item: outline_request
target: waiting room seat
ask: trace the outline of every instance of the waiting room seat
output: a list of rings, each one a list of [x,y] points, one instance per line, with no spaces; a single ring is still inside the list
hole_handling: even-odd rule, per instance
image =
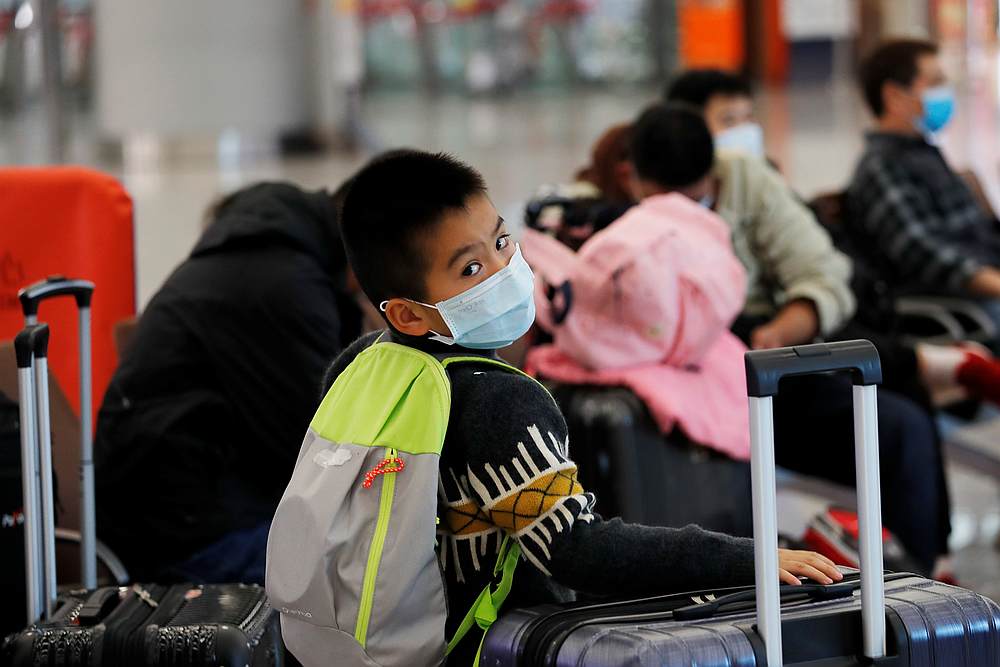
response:
[[[974,300],[949,297],[904,293],[880,280],[876,279],[865,288],[877,294],[858,295],[862,300],[873,298],[892,299],[892,306],[899,320],[898,325],[900,337],[909,342],[947,343],[968,340],[991,344],[996,341],[999,333],[993,320]],[[810,201],[809,205],[819,221],[831,234],[839,246],[846,241],[849,249],[850,243],[844,226],[845,192],[836,191],[819,195]],[[983,204],[988,207],[989,203],[975,175],[971,172],[961,173]]]
[[[122,185],[109,175],[81,167],[0,168],[0,341],[10,341],[23,326],[23,318],[17,298],[18,288],[55,274],[94,281],[96,287],[92,307],[93,375],[93,406],[95,415],[117,362],[112,329],[116,323],[136,313],[132,201]],[[50,366],[74,409],[79,411],[78,336],[76,306],[72,299],[60,298],[42,304],[39,319],[51,325]]]

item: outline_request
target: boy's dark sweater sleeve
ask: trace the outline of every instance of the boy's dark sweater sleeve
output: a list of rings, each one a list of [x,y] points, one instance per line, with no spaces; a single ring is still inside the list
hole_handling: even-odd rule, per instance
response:
[[[455,375],[455,394],[463,396],[462,406],[453,406],[450,428],[465,447],[467,490],[488,520],[516,538],[527,561],[565,586],[593,593],[641,594],[750,583],[753,578],[753,541],[730,537],[693,526],[677,529],[627,524],[618,519],[606,521],[594,512],[595,498],[577,482],[577,466],[570,457],[566,423],[555,402],[541,386],[526,378],[499,371]]]

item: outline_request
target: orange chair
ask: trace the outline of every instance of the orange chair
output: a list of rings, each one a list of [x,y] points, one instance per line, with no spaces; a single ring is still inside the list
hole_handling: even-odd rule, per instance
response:
[[[9,340],[23,327],[23,315],[17,297],[17,289],[54,274],[89,280],[96,284],[92,306],[93,375],[94,416],[117,364],[113,331],[116,323],[136,314],[132,200],[120,183],[108,175],[81,167],[0,168],[0,341]],[[50,368],[71,401],[74,411],[79,412],[78,339],[76,304],[72,299],[56,299],[42,304],[39,319],[51,325]]]

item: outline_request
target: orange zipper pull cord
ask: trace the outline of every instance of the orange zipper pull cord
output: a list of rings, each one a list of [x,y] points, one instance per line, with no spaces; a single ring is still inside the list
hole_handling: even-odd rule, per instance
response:
[[[390,449],[388,456],[372,469],[366,473],[363,483],[363,488],[367,489],[371,487],[376,477],[380,475],[392,473],[398,473],[404,470],[405,466],[405,462],[398,455],[396,449]]]

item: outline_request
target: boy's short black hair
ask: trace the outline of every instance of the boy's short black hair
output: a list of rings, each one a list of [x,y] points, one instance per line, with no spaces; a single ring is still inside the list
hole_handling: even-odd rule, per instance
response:
[[[689,104],[703,110],[709,100],[716,95],[736,97],[752,97],[752,88],[750,82],[744,77],[738,74],[718,69],[692,69],[679,74],[667,87],[664,94],[665,102],[681,102]]]
[[[342,204],[341,215],[341,230],[348,258],[361,288],[376,307],[384,300],[398,297],[425,300],[425,274],[427,267],[425,252],[418,243],[448,212],[465,207],[469,198],[487,192],[484,180],[476,170],[445,153],[434,154],[413,150],[397,150],[375,159],[354,176]]]
[[[639,177],[669,189],[677,189],[692,185],[708,174],[714,163],[714,143],[706,123],[697,109],[685,104],[657,104],[644,111],[633,126],[631,142],[631,158]]]
[[[939,48],[933,43],[925,40],[905,39],[898,39],[883,43],[863,60],[859,73],[860,83],[866,102],[876,118],[884,114],[884,104],[882,92],[885,83],[891,81],[907,88],[912,84],[918,73],[918,61],[921,56],[937,54]]]

